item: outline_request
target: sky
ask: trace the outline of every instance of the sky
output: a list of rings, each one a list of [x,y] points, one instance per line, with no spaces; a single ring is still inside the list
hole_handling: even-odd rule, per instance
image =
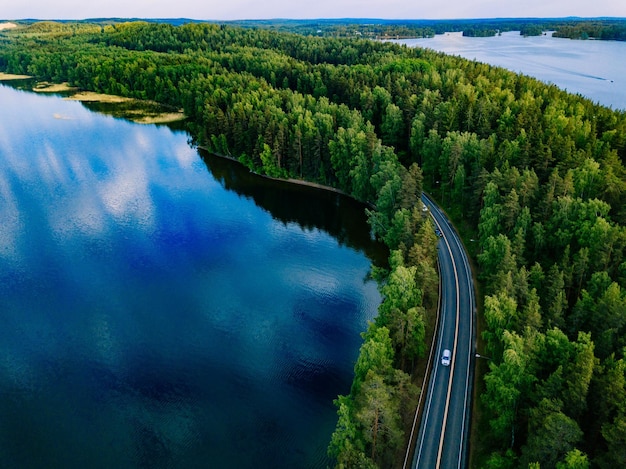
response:
[[[32,0],[22,1],[0,0],[0,19],[11,20],[30,18],[43,19],[81,19],[107,17],[137,18],[188,18],[202,20],[222,20],[288,18],[302,19],[315,18],[374,18],[397,19],[440,19],[517,17],[564,17],[568,16],[595,17],[603,16],[626,17],[626,0],[620,0],[322,0],[143,0],[104,0],[96,1],[74,0]]]

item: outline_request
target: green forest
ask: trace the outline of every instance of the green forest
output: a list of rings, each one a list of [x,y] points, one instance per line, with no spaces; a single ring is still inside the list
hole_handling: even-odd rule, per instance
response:
[[[432,335],[438,292],[436,249],[438,238],[419,201],[423,189],[433,196],[455,222],[470,248],[479,281],[480,346],[491,359],[477,387],[479,420],[474,422],[473,468],[603,468],[626,467],[626,115],[528,77],[456,57],[365,39],[320,38],[260,29],[211,24],[65,24],[48,22],[29,25],[0,33],[0,71],[33,76],[42,81],[67,82],[82,89],[155,101],[184,110],[193,141],[220,155],[237,159],[255,172],[277,178],[297,178],[335,187],[370,205],[368,213],[373,232],[391,248],[388,266],[372,268],[383,298],[377,318],[364,333],[350,394],[337,397],[338,421],[328,449],[338,467],[396,467],[403,457],[418,396],[416,381]]]
[[[464,36],[475,37],[486,37],[509,31],[518,31],[525,36],[537,36],[549,31],[555,31],[554,37],[576,39],[626,40],[626,20],[621,18],[494,18],[488,19],[411,20],[355,19],[286,20],[258,20],[234,21],[226,24],[237,26],[259,28],[267,28],[278,31],[318,36],[333,37],[407,38],[431,37],[448,32],[462,32]]]

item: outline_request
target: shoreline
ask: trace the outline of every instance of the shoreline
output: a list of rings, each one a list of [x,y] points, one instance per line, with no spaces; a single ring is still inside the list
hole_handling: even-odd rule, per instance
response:
[[[70,86],[67,82],[58,84],[46,82],[39,82],[31,89],[36,93],[51,93],[74,92],[62,99],[91,103],[107,103],[114,104],[129,103],[134,101],[141,102],[141,100],[120,96],[81,90],[79,88]],[[167,112],[149,115],[140,110],[123,112],[124,117],[138,124],[164,124],[177,122],[187,119],[183,112]],[[251,173],[267,179],[326,191],[349,197],[356,200],[353,196],[342,190],[334,187],[301,179],[291,178],[277,178],[255,172],[248,168]],[[31,79],[35,77],[25,75],[17,75],[0,72],[0,81]],[[244,166],[237,158],[212,152],[205,146],[198,144],[198,148],[210,154],[236,162]],[[372,203],[362,202],[368,206],[374,208]]]
[[[139,124],[166,124],[173,123],[185,120],[187,117],[181,109],[177,111],[173,110],[158,112],[159,107],[164,106],[153,101],[144,100],[83,90],[77,87],[71,86],[66,82],[62,83],[52,83],[45,81],[35,83],[31,91],[42,94],[49,93],[60,93],[67,94],[62,99],[78,101],[86,103],[121,104],[129,104],[130,109],[125,109],[118,112],[111,112],[105,113],[117,117],[124,118]],[[11,74],[0,71],[0,82],[7,81],[29,80],[34,79],[34,76]],[[152,107],[152,111],[144,109],[146,104]],[[138,103],[133,109],[132,105],[133,103]]]
[[[111,95],[89,91],[80,90],[64,98],[66,100],[71,100],[83,102],[92,102],[111,103],[113,104],[118,103],[122,103],[134,101],[134,99],[115,95]],[[72,91],[72,88],[67,88],[66,91]]]
[[[119,104],[132,103],[138,103],[135,109],[126,109],[119,112],[105,113],[117,117],[121,117],[139,124],[167,124],[182,121],[188,117],[181,111],[171,111],[165,112],[147,111],[141,108],[140,103],[148,104],[157,108],[162,105],[156,102],[121,96],[82,90],[80,88],[71,86],[66,82],[58,84],[43,81],[36,84],[32,90],[38,93],[69,93],[62,99],[72,101],[77,101],[87,103]],[[21,77],[16,74],[15,77]]]
[[[238,160],[237,158],[227,155],[220,154],[210,151],[206,146],[198,145],[197,148],[215,156],[233,161],[247,168],[251,173],[269,180],[280,182],[285,182],[290,184],[308,187],[335,193],[341,195],[346,196],[358,201],[358,200],[351,195],[337,188],[336,188],[322,184],[304,180],[292,178],[277,178],[259,173],[253,171]],[[366,205],[373,208],[373,204],[362,202]]]
[[[58,84],[51,83],[43,81],[45,82],[39,82],[31,89],[35,92],[40,93],[52,93],[67,92],[78,91],[78,87],[72,87],[66,82]]]
[[[11,74],[3,72],[0,72],[0,81],[1,81],[24,80],[34,78],[31,76],[27,75],[23,75]]]

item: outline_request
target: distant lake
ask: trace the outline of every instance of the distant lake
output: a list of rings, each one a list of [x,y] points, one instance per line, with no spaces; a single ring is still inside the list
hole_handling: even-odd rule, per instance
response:
[[[145,126],[95,113],[76,102],[0,86],[0,331],[0,468],[324,468],[328,464],[326,449],[337,419],[332,399],[349,392],[362,332],[376,314],[380,299],[375,282],[366,279],[372,262],[387,257],[383,248],[371,240],[362,205],[333,193],[269,181],[249,173],[238,164],[199,152],[188,144],[188,134],[162,126]]]
[[[551,32],[544,36],[524,37],[517,32],[506,32],[499,36],[484,38],[463,37],[461,32],[437,35],[433,38],[392,41],[413,47],[418,46],[498,66],[552,83],[572,93],[580,94],[596,102],[614,109],[626,110],[626,42],[591,40],[574,40],[551,37]]]

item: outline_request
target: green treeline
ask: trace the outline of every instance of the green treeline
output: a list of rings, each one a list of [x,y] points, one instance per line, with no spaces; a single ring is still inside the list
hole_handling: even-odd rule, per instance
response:
[[[589,21],[560,26],[554,33],[554,37],[558,37],[574,39],[587,39],[591,38],[605,40],[611,40],[626,41],[626,21],[610,21]]]
[[[496,35],[499,31],[494,29],[482,28],[474,28],[470,27],[463,30],[462,35],[466,37],[492,37]]]
[[[502,18],[482,19],[414,20],[382,19],[320,19],[308,20],[296,19],[240,20],[222,22],[185,19],[145,19],[151,23],[167,23],[174,26],[179,26],[191,23],[213,24],[250,29],[265,29],[276,32],[296,33],[300,35],[330,38],[359,38],[382,39],[405,38],[426,38],[449,32],[463,32],[463,36],[486,37],[509,31],[518,31],[525,36],[537,36],[549,31],[555,31],[554,37],[577,39],[626,40],[626,19],[622,18]],[[34,22],[34,20],[22,20],[19,24],[37,26],[44,25],[40,32],[50,32],[51,27],[68,32],[67,26],[74,28],[94,27],[93,20],[86,20],[79,22]],[[124,21],[119,19],[107,19],[94,26],[99,27]]]
[[[406,37],[417,38],[428,37],[449,32],[463,32],[463,36],[476,37],[487,37],[509,31],[518,31],[525,36],[538,36],[547,31],[556,31],[555,37],[564,37],[574,39],[585,39],[590,38],[610,40],[626,40],[626,19],[617,18],[497,18],[493,19],[418,20],[350,19],[294,20],[257,20],[235,21],[228,24],[245,27],[264,28],[285,32],[294,32],[299,34],[312,36],[335,37],[401,38]]]
[[[546,29],[546,25],[538,24],[529,24],[523,26],[520,30],[520,35],[525,36],[541,36]]]
[[[389,270],[375,269],[384,300],[375,321],[365,333],[350,394],[337,398],[339,420],[328,451],[341,467],[394,467],[406,444],[405,429],[413,414],[417,392],[409,376],[426,350],[425,339],[432,331],[430,313],[437,300],[436,237],[419,201],[422,188],[429,191],[476,242],[474,247],[483,292],[484,346],[491,359],[480,398],[484,431],[476,466],[493,468],[540,467],[626,467],[626,228],[626,115],[509,71],[437,53],[366,40],[329,39],[207,24],[179,25],[136,23],[104,26],[96,30],[49,34],[20,29],[0,34],[0,70],[70,83],[85,89],[157,101],[185,109],[194,139],[214,152],[235,157],[255,171],[277,177],[297,177],[337,187],[374,207],[369,213],[372,230],[391,247]]]

